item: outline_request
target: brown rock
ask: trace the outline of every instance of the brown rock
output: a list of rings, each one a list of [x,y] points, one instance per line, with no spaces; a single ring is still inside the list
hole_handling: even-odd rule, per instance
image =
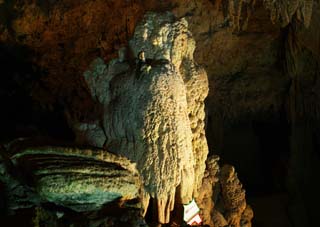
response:
[[[225,216],[228,224],[237,227],[241,227],[240,223],[242,215],[246,208],[245,192],[239,180],[235,171],[234,167],[229,165],[224,165],[221,170],[221,178],[220,178],[222,194],[222,198],[224,202],[224,206],[226,211],[226,215]]]

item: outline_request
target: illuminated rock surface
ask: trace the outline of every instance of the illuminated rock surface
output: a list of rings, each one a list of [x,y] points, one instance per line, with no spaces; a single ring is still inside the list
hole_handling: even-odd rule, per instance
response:
[[[134,165],[127,160],[116,156],[105,151],[98,151],[74,149],[51,147],[44,148],[28,149],[11,157],[12,162],[16,163],[17,167],[25,172],[29,173],[36,180],[35,184],[40,197],[50,202],[67,207],[78,212],[88,211],[101,209],[104,204],[111,203],[118,200],[131,200],[139,197],[139,191],[140,185],[138,173],[136,171]]]
[[[156,200],[158,213],[158,221],[162,223],[168,223],[170,219],[170,212],[174,209],[175,199],[182,204],[188,203],[196,196],[200,186],[205,167],[205,162],[208,151],[204,129],[204,100],[208,93],[208,84],[206,72],[194,62],[193,55],[195,44],[185,19],[177,20],[171,13],[161,14],[148,13],[136,29],[133,38],[130,43],[130,49],[136,57],[133,65],[129,63],[129,59],[114,59],[106,66],[101,59],[97,59],[90,65],[90,70],[85,72],[84,76],[89,86],[92,96],[103,108],[102,118],[90,124],[80,123],[71,123],[80,142],[97,146],[103,146],[112,151],[127,157],[137,163],[137,167],[143,178],[147,194],[145,200],[147,205],[150,196]],[[142,50],[146,58],[145,62],[138,59],[138,55]],[[74,127],[78,125],[84,129],[82,131]]]
[[[122,213],[127,215],[126,219],[130,221],[138,220],[142,210],[142,206],[138,199],[141,197],[141,183],[139,175],[134,164],[124,158],[119,157],[106,151],[99,150],[53,147],[35,147],[22,150],[8,159],[6,164],[0,166],[7,169],[1,171],[1,179],[6,185],[6,192],[9,196],[9,206],[11,212],[36,206],[48,204],[53,204],[51,210],[56,206],[57,212],[64,216],[64,212],[68,213],[77,212],[80,218],[83,213],[90,214],[86,219],[101,219],[100,222],[104,222],[107,217],[111,220],[110,214],[114,215],[116,220],[121,219],[117,213]],[[134,218],[129,216],[130,212],[134,215]],[[19,169],[18,176],[14,173]],[[103,216],[104,209],[108,211]],[[54,220],[61,217],[58,215]],[[28,183],[25,179],[29,179]]]

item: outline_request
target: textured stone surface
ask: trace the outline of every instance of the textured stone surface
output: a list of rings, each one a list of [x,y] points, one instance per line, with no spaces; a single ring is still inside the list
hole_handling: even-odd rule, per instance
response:
[[[251,227],[252,223],[251,222],[254,215],[252,209],[246,202],[246,195],[241,183],[238,178],[233,166],[224,165],[221,169],[218,162],[220,158],[215,155],[213,156],[208,156],[206,163],[206,169],[202,184],[201,190],[197,199],[200,210],[200,214],[205,224],[216,227],[232,226],[239,227]]]
[[[41,226],[54,227],[63,226],[67,223],[76,226],[146,226],[142,216],[143,209],[141,199],[142,190],[140,177],[134,164],[124,157],[119,157],[104,150],[84,149],[61,147],[37,146],[19,149],[19,144],[24,147],[23,141],[15,141],[0,149],[0,191],[6,196],[0,198],[1,210],[1,223],[7,225]]]
[[[166,60],[173,64],[177,74],[183,81],[184,89],[177,86],[172,86],[173,92],[181,92],[178,96],[182,101],[178,101],[178,105],[182,105],[180,114],[188,116],[188,119],[182,119],[188,123],[179,123],[178,117],[176,125],[185,124],[180,132],[177,131],[176,138],[183,130],[185,134],[191,127],[192,137],[192,152],[186,151],[191,149],[188,141],[180,141],[181,152],[183,152],[181,160],[182,167],[181,190],[182,202],[186,203],[190,201],[192,193],[196,195],[199,186],[204,172],[205,164],[204,162],[207,156],[208,150],[204,129],[204,120],[205,116],[204,109],[204,101],[208,93],[208,84],[207,75],[203,68],[197,65],[194,60],[193,55],[195,48],[195,42],[188,28],[188,23],[183,17],[181,20],[175,21],[172,14],[165,14],[160,16],[156,14],[148,14],[142,22],[137,26],[133,39],[130,44],[135,54],[143,50],[147,59],[158,60]],[[190,140],[190,135],[186,134],[184,140]],[[189,191],[191,186],[193,186],[193,191],[187,193],[187,187]],[[187,99],[187,103],[183,104],[185,98]],[[160,84],[159,88],[166,87]],[[186,142],[186,146],[181,144]],[[158,134],[164,136],[164,133]]]
[[[200,214],[202,219],[205,224],[212,226],[223,226],[227,224],[227,223],[221,213],[222,221],[226,223],[222,225],[219,220],[217,212],[219,212],[215,208],[215,202],[219,193],[218,190],[218,184],[216,184],[219,180],[219,174],[220,168],[218,164],[219,156],[209,156],[206,162],[206,168],[204,176],[202,183],[201,189],[199,192],[199,197],[198,195],[197,200],[200,210]]]
[[[234,167],[229,165],[224,165],[221,170],[221,183],[222,197],[225,205],[226,213],[226,219],[229,224],[236,227],[240,227],[242,214],[243,214],[246,208],[245,192],[242,188],[242,185],[239,180],[235,171]]]
[[[120,158],[105,151],[97,151],[51,147],[42,148],[28,149],[13,156],[11,159],[20,170],[30,175],[34,180],[34,186],[42,199],[71,209],[79,212],[97,210],[101,209],[103,205],[117,201],[122,201],[131,200],[139,197],[140,183],[138,174],[135,169],[134,165],[124,158]]]
[[[222,2],[223,6],[224,7],[228,7],[228,11],[233,30],[233,32],[238,34],[243,31],[247,30],[247,29],[251,14],[254,13],[254,5],[255,7],[256,0],[230,0],[228,1]],[[227,6],[223,5],[227,4]]]
[[[231,121],[234,119],[240,119],[261,113],[277,111],[282,104],[285,97],[286,87],[288,82],[288,78],[282,76],[282,70],[279,66],[279,53],[277,49],[281,47],[281,32],[279,26],[273,25],[269,17],[269,13],[262,4],[261,0],[256,2],[254,10],[249,19],[247,29],[239,35],[233,33],[233,26],[230,20],[230,13],[228,9],[228,5],[224,6],[228,1],[215,1],[214,4],[204,1],[196,3],[191,2],[185,3],[181,3],[181,7],[175,9],[178,16],[188,15],[188,11],[192,11],[192,16],[186,17],[189,23],[189,27],[194,35],[197,45],[195,52],[195,58],[206,70],[208,74],[210,90],[207,101],[208,116],[214,121],[219,122],[208,122],[208,129],[214,128],[215,133],[218,133],[217,125],[223,123],[223,120]],[[217,144],[209,148],[220,150]],[[226,12],[222,11],[226,7]]]
[[[185,19],[178,20],[170,13],[158,14],[148,13],[137,27],[130,43],[130,49],[135,59],[126,59],[120,51],[120,59],[114,59],[107,65],[100,59],[95,60],[84,74],[93,99],[100,105],[103,110],[101,117],[88,124],[69,120],[79,141],[96,146],[104,146],[112,151],[125,156],[131,160],[137,162],[137,167],[143,178],[146,191],[156,200],[158,213],[158,220],[163,223],[169,222],[170,211],[174,208],[175,198],[181,203],[188,203],[197,193],[200,186],[205,167],[205,162],[208,151],[204,129],[204,100],[208,93],[208,84],[206,72],[194,62],[193,55],[195,44]],[[146,60],[139,60],[138,55],[143,50]]]
[[[220,212],[216,210],[213,210],[212,215],[212,220],[214,224],[213,226],[217,227],[221,227],[228,226],[228,223]]]
[[[290,23],[293,18],[298,20],[302,22],[307,28],[310,24],[311,19],[312,15],[313,4],[313,0],[278,0],[280,1],[265,0],[264,3],[266,8],[270,10],[271,15],[271,19],[273,22],[277,22],[281,24],[283,26],[285,26]]]

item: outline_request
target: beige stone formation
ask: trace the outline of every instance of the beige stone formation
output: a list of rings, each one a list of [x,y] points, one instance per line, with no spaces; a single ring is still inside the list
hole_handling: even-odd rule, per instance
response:
[[[204,223],[214,227],[221,226],[225,226],[227,223],[222,215],[215,209],[214,198],[215,191],[217,184],[216,184],[219,180],[219,174],[220,168],[218,163],[219,157],[217,156],[209,156],[206,162],[206,168],[202,183],[201,189],[197,198],[197,201],[199,205],[201,217]],[[222,217],[220,221],[219,215]],[[224,223],[223,225],[220,223]]]
[[[212,212],[212,222],[215,223],[210,226],[217,227],[223,227],[228,226],[228,223],[224,217],[219,211],[214,209]]]
[[[204,101],[208,94],[208,79],[205,70],[201,67],[195,64],[193,60],[186,58],[183,62],[183,67],[181,67],[181,72],[183,76],[186,86],[187,92],[188,114],[190,125],[192,132],[192,143],[193,155],[195,162],[195,169],[194,167],[195,174],[194,193],[194,197],[198,197],[198,192],[201,191],[201,184],[204,172],[206,167],[204,162],[207,158],[208,151],[208,147],[206,138],[205,133],[205,114]]]
[[[181,184],[181,199],[187,201],[192,199],[194,179],[192,144],[192,133],[188,119],[187,110],[186,90],[182,79],[172,65],[168,64],[153,66],[149,72],[142,72],[141,75],[130,74],[135,78],[139,76],[139,81],[135,80],[120,80],[112,85],[128,89],[123,89],[120,94],[115,94],[115,97],[121,101],[113,102],[110,107],[111,113],[106,114],[106,128],[107,140],[106,145],[109,149],[127,157],[137,163],[137,167],[143,178],[146,191],[156,200],[158,213],[158,220],[163,223],[169,222],[170,211],[173,210],[176,188]],[[124,119],[128,119],[126,124],[121,122],[120,115]]]
[[[204,100],[208,93],[208,82],[206,73],[203,68],[197,65],[193,58],[195,43],[189,30],[187,21],[183,18],[178,20],[170,13],[157,14],[153,13],[148,13],[137,27],[129,47],[136,59],[125,61],[121,52],[119,58],[113,60],[107,65],[100,59],[96,59],[84,75],[93,99],[98,102],[103,110],[102,119],[94,119],[81,122],[69,121],[75,132],[78,141],[99,147],[104,146],[109,150],[127,157],[137,163],[137,168],[142,176],[145,188],[144,205],[148,207],[149,197],[155,199],[157,213],[156,218],[160,223],[168,223],[170,219],[170,213],[173,209],[176,202],[183,204],[189,203],[198,194],[205,169],[205,162],[208,152],[208,148],[205,136],[204,125],[205,114],[204,107]]]
[[[182,204],[188,203],[194,197],[199,204],[204,223],[217,226],[227,223],[240,225],[241,217],[246,207],[245,196],[232,166],[229,178],[225,176],[229,170],[225,170],[220,177],[219,172],[218,157],[214,156],[208,159],[206,164],[208,149],[204,128],[205,115],[204,106],[204,100],[208,93],[208,80],[205,70],[197,65],[193,58],[195,43],[188,29],[188,22],[184,19],[177,20],[171,13],[160,14],[148,13],[136,28],[133,39],[129,42],[134,60],[124,59],[120,52],[119,57],[106,64],[100,59],[96,59],[84,75],[92,95],[103,107],[103,119],[91,121],[94,126],[87,125],[84,132],[76,134],[81,136],[81,139],[94,145],[103,144],[108,150],[127,157],[137,163],[137,168],[142,176],[145,190],[143,202],[144,207],[148,207],[150,196],[153,200],[156,221],[167,224],[170,220],[170,212],[174,209],[175,203]],[[215,206],[213,197],[218,197],[226,201],[224,208],[220,210]],[[95,138],[97,131],[95,126],[100,125],[104,126],[98,130],[106,136]],[[239,199],[239,203],[233,200],[235,196]],[[222,193],[217,189],[222,187]],[[82,122],[74,125],[82,125]],[[245,222],[251,223],[251,219]]]
[[[250,205],[247,204],[246,208],[242,214],[240,223],[241,225],[241,227],[252,227],[252,222],[251,222],[254,216],[254,213]]]
[[[224,165],[221,170],[221,178],[220,180],[221,184],[222,196],[224,203],[226,211],[226,215],[225,216],[227,221],[229,225],[236,227],[240,227],[241,219],[242,215],[244,212],[247,206],[245,198],[245,192],[239,180],[235,171],[234,167],[229,165]]]
[[[221,169],[218,162],[220,157],[214,155],[208,157],[206,163],[206,169],[202,183],[201,190],[197,198],[197,202],[199,205],[200,211],[200,215],[203,221],[203,223],[213,227],[223,227],[227,226],[240,227],[251,227],[251,221],[253,217],[253,211],[250,206],[246,204],[245,192],[238,178],[233,166],[224,165]]]

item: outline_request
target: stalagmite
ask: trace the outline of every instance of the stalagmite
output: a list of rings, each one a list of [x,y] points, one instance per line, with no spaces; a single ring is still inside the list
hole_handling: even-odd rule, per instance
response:
[[[101,119],[84,120],[84,123],[68,119],[79,141],[99,147],[103,146],[116,153],[127,157],[137,163],[137,167],[143,178],[145,190],[150,195],[145,195],[144,204],[148,204],[147,200],[149,196],[155,199],[158,213],[157,218],[160,223],[168,223],[170,219],[170,213],[173,209],[176,202],[183,204],[188,203],[196,196],[201,184],[208,152],[208,148],[205,136],[204,125],[205,114],[204,109],[204,100],[208,93],[208,82],[206,72],[194,62],[193,55],[195,48],[195,43],[189,30],[187,21],[183,19],[178,20],[170,13],[157,14],[149,12],[137,26],[129,47],[133,53],[135,66],[124,60],[122,51],[119,52],[119,59],[114,59],[107,65],[100,59],[96,59],[84,75],[93,99],[104,109]]]
[[[223,201],[224,201],[227,214],[226,215],[226,219],[228,224],[236,227],[240,227],[240,223],[242,215],[246,208],[247,207],[245,197],[245,192],[239,180],[235,171],[234,167],[229,165],[224,165],[221,170],[221,185]]]

